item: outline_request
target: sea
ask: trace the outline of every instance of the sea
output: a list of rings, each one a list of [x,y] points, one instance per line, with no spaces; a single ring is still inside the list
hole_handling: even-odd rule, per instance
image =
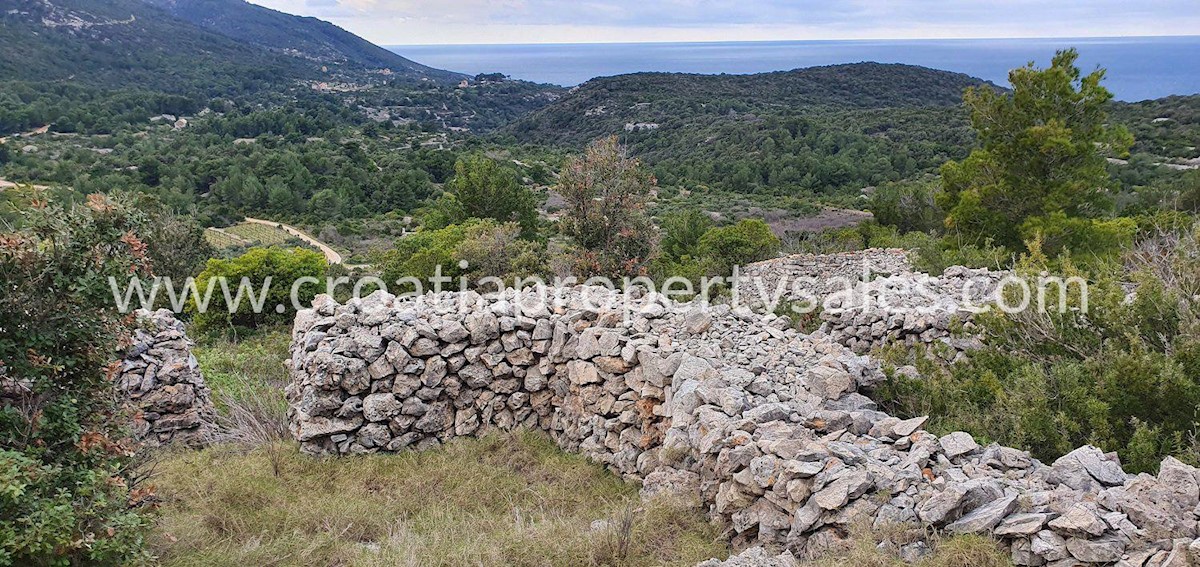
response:
[[[914,40],[829,40],[738,42],[457,45],[400,45],[387,47],[403,56],[429,66],[471,74],[499,72],[517,79],[568,86],[577,85],[596,77],[645,71],[679,72],[713,74],[742,74],[787,70],[813,66],[870,61],[885,63],[904,63],[964,73],[1006,86],[1008,70],[1032,62],[1040,66],[1047,66],[1056,50],[1074,47],[1080,52],[1079,66],[1086,72],[1101,66],[1107,70],[1105,84],[1118,100],[1135,101],[1172,95],[1200,93],[1200,36],[1161,37]]]

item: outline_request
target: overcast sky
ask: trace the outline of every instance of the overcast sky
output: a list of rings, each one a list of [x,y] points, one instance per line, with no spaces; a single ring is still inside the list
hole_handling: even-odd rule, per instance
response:
[[[1200,0],[606,0],[250,0],[255,3],[290,13],[327,19],[378,44],[517,43],[853,39],[1131,36],[1140,35],[1200,35]]]

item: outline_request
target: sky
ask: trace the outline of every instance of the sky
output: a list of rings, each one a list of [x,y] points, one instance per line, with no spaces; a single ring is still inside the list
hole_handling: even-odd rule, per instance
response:
[[[249,0],[254,3],[294,14],[319,17],[381,45],[429,44],[562,43],[676,41],[737,41],[830,39],[904,39],[1034,37],[1095,37],[1200,34],[1200,0]]]

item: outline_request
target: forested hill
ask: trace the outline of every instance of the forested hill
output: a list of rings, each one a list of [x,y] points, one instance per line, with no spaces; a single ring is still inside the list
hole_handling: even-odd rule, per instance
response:
[[[963,74],[901,64],[858,63],[797,69],[790,71],[742,75],[711,75],[668,73],[639,73],[593,79],[574,89],[568,96],[514,124],[510,131],[521,140],[581,145],[599,136],[621,132],[628,123],[639,129],[662,127],[741,115],[743,120],[753,120],[761,115],[785,112],[825,112],[836,110],[959,106],[965,87],[991,83]]]
[[[641,73],[590,80],[555,102],[510,125],[505,132],[521,142],[551,144],[575,148],[601,136],[617,134],[636,156],[650,164],[664,185],[703,186],[740,193],[771,193],[784,195],[857,197],[862,188],[933,171],[947,160],[961,158],[974,142],[960,101],[966,87],[991,84],[963,74],[899,64],[858,63],[747,75],[712,75]]]
[[[0,76],[4,81],[59,82],[73,86],[119,87],[177,92],[187,92],[198,86],[208,85],[207,90],[251,87],[257,82],[273,81],[281,77],[313,75],[319,70],[316,65],[272,54],[256,46],[240,43],[189,24],[138,0],[17,0],[15,6],[0,13]]]
[[[165,10],[176,17],[200,27],[243,43],[259,46],[275,52],[294,56],[328,65],[342,65],[367,69],[387,69],[395,73],[417,78],[430,78],[456,82],[465,76],[419,64],[369,42],[331,23],[314,18],[292,15],[248,3],[243,0],[143,0]]]
[[[285,83],[299,79],[334,80],[348,72],[387,69],[398,76],[414,79],[429,78],[456,82],[460,75],[426,67],[391,53],[324,21],[285,14],[234,0],[15,0],[15,5],[0,14],[0,77],[9,80],[41,81],[70,79],[72,83],[108,86],[130,86],[171,91],[189,91],[197,82],[246,88],[261,80]]]

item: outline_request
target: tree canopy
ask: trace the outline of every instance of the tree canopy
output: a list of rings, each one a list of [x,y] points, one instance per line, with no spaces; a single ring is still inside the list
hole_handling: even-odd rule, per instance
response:
[[[971,123],[980,143],[965,160],[947,162],[942,168],[944,191],[938,202],[947,213],[946,227],[976,242],[989,238],[1003,245],[1016,246],[1042,232],[1068,236],[1060,244],[1088,242],[1088,232],[1104,232],[1112,227],[1096,222],[1073,222],[1070,227],[1063,226],[1064,219],[1094,219],[1112,207],[1111,189],[1115,188],[1106,168],[1106,156],[1125,156],[1133,141],[1126,128],[1109,125],[1105,108],[1113,95],[1100,84],[1105,72],[1100,68],[1084,76],[1075,64],[1078,56],[1074,49],[1057,52],[1049,68],[1037,69],[1031,63],[1010,72],[1011,93],[980,86],[968,89],[964,99],[971,113]]]

